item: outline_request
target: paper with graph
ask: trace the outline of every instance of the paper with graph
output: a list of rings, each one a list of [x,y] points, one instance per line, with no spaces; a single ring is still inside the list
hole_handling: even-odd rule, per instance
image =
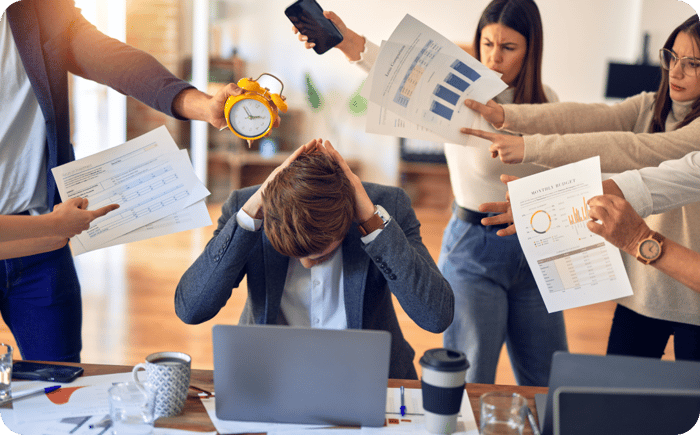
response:
[[[587,200],[603,193],[599,156],[578,162],[555,168],[508,183],[512,211],[518,237],[548,311],[553,312],[615,299],[632,295],[632,289],[618,249],[603,238],[589,231],[586,224],[589,219]]]
[[[92,222],[89,229],[71,239],[71,245],[75,255],[116,244],[134,241],[211,224],[210,217],[202,200],[210,193],[195,174],[186,151],[179,149],[165,127],[160,127],[123,144],[52,169],[62,200],[77,197],[85,197],[89,200],[88,209],[93,210],[115,202],[121,207]]]
[[[459,132],[460,128],[471,126],[478,115],[462,103],[468,98],[485,103],[508,87],[496,74],[452,42],[411,16],[407,14],[387,41],[383,42],[371,74],[369,100],[391,114],[374,109],[367,120],[369,131],[430,140],[423,128],[451,143],[465,143],[469,137]]]

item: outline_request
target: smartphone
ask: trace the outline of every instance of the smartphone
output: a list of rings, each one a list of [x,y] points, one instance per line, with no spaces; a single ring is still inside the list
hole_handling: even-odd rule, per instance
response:
[[[12,378],[16,379],[35,380],[68,383],[74,380],[83,373],[83,368],[81,367],[23,361],[16,361],[13,365]]]
[[[308,41],[315,43],[314,49],[318,54],[322,54],[335,46],[343,40],[343,36],[334,24],[323,15],[323,10],[316,0],[298,0],[285,9],[285,13],[290,20],[299,31],[308,37]]]

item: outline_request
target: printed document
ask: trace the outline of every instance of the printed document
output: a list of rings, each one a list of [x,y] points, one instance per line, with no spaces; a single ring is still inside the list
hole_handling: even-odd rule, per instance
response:
[[[597,156],[579,162],[555,168],[507,183],[517,235],[548,311],[554,312],[615,299],[632,295],[632,289],[618,249],[603,238],[589,231],[586,224],[589,219],[587,200],[603,193],[600,160]]]
[[[382,111],[369,104],[368,131],[378,133],[435,141],[433,137],[410,123],[416,124],[451,143],[466,143],[469,137],[459,132],[460,128],[469,126],[480,116],[462,103],[468,98],[485,104],[508,87],[496,74],[452,42],[411,16],[407,14],[387,41],[383,42],[369,81],[369,101],[380,106]]]
[[[121,145],[79,160],[52,169],[62,200],[77,197],[85,197],[89,200],[88,209],[93,210],[115,202],[121,207],[92,222],[89,229],[71,239],[71,245],[75,255],[100,248],[212,224],[204,203],[190,207],[202,201],[210,193],[195,174],[185,150],[179,150],[165,127],[161,127]]]

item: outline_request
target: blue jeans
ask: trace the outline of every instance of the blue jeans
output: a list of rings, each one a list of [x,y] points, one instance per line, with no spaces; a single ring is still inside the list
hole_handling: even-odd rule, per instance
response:
[[[466,374],[466,382],[494,384],[497,365],[503,343],[506,343],[516,380],[519,385],[544,386],[548,384],[552,354],[558,350],[568,350],[563,312],[548,313],[516,236],[501,237],[496,235],[496,229],[467,223],[453,215],[444,232],[438,267],[452,287],[455,295],[455,311],[453,323],[443,334],[444,347],[463,351],[468,359],[470,366]]]
[[[80,362],[82,314],[82,306],[78,279],[69,246],[47,253],[0,261],[0,314],[14,336],[23,359],[55,361]]]

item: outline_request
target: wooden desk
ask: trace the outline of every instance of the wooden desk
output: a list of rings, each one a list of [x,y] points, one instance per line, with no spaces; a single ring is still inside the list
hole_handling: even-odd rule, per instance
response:
[[[178,416],[166,418],[161,418],[155,422],[156,427],[165,427],[196,431],[216,431],[205,409],[194,390],[191,389],[183,412]],[[481,394],[490,391],[502,391],[517,392],[527,398],[528,404],[537,418],[534,400],[534,394],[548,392],[546,387],[527,387],[481,384],[468,384],[466,388],[477,423],[479,422],[479,398]],[[127,372],[132,370],[132,366],[84,364],[80,364],[84,369],[84,376],[91,376]],[[191,384],[207,391],[214,391],[213,384],[213,370],[192,370],[191,379]],[[387,387],[398,387],[402,385],[407,388],[420,388],[420,381],[414,380],[402,380],[390,379]],[[524,434],[532,435],[531,427],[526,423]]]

